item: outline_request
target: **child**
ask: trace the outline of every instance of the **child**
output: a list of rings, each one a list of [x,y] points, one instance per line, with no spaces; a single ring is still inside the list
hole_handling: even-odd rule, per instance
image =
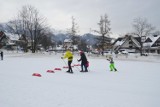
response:
[[[110,58],[106,60],[110,61],[110,65],[109,68],[110,66],[110,71],[113,71],[113,69],[116,73],[117,69],[115,67],[113,59],[110,55],[109,57]]]

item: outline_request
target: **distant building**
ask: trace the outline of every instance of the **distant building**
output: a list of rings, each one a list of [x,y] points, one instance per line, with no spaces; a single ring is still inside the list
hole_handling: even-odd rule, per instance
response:
[[[73,41],[70,39],[65,39],[63,45],[63,46],[66,50],[68,48],[72,48],[73,46]]]
[[[5,44],[6,46],[6,44],[8,40],[8,39],[4,32],[0,31],[0,50]]]
[[[141,48],[140,43],[140,37],[134,37],[131,35],[126,35],[123,37],[119,37],[118,40],[117,38],[113,44],[113,51],[118,52],[116,51],[125,50],[135,53],[138,52],[140,52],[140,46]]]
[[[143,45],[145,52],[152,53],[156,53],[160,54],[160,35],[151,35],[153,36],[148,36],[146,39],[146,40]]]
[[[19,40],[18,41],[19,37],[17,34],[13,34],[5,32],[2,32],[1,30],[0,35],[0,39],[1,49],[3,45],[3,48],[5,45],[5,48],[9,49],[13,49],[14,47],[15,45],[16,47],[16,44]]]
[[[141,41],[140,37],[135,37],[131,35],[125,35],[127,36],[117,38],[113,44],[113,51],[117,52],[116,51],[126,50],[126,51],[135,53],[140,52],[141,45],[140,44],[140,39]],[[143,44],[143,51],[145,52],[152,53],[156,53],[160,54],[160,35],[149,35],[151,36],[147,36]]]

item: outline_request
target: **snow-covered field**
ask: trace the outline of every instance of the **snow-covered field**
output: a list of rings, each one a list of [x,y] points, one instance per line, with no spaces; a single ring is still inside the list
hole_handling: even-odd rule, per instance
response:
[[[123,57],[114,58],[116,67],[118,70],[118,72],[109,72],[109,62],[103,57],[88,57],[90,63],[89,72],[87,73],[83,73],[79,72],[81,67],[73,67],[74,74],[70,74],[66,73],[67,69],[63,69],[63,66],[66,66],[67,60],[61,60],[61,54],[53,54],[49,55],[48,53],[44,54],[21,54],[11,53],[9,54],[5,54],[3,61],[0,61],[0,107],[159,107],[160,105],[160,56],[136,57],[129,58]],[[54,70],[54,68],[62,68],[62,71],[55,71],[55,73],[47,73],[46,70]],[[73,64],[78,64],[77,60],[80,56],[75,55],[74,59]],[[40,73],[43,77],[36,77],[31,75],[34,73]]]

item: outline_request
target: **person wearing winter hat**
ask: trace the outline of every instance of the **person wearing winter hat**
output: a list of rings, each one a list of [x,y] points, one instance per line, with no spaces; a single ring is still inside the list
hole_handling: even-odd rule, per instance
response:
[[[85,54],[83,51],[80,51],[80,59],[77,61],[80,62],[81,60],[81,71],[79,72],[88,72],[87,66],[88,68],[87,64],[88,66],[88,62]],[[83,70],[83,66],[85,69],[86,70]]]

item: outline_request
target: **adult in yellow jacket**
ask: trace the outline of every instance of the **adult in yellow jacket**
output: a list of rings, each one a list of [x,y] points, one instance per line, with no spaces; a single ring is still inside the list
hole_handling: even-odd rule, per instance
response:
[[[69,68],[67,72],[69,73],[73,73],[73,71],[71,65],[73,59],[73,55],[71,51],[68,49],[67,48],[67,52],[66,50],[64,57],[63,55],[62,59],[68,58],[68,66]]]

